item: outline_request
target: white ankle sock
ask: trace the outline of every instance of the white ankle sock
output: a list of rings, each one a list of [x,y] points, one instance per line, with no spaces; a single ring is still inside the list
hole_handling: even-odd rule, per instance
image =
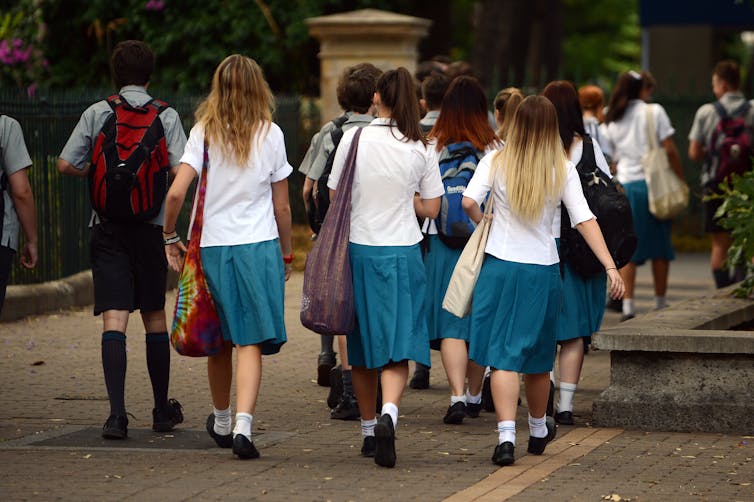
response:
[[[550,380],[554,385],[555,381],[555,377],[554,370],[551,370],[549,374],[550,378]]]
[[[515,421],[507,421],[500,421],[497,425],[498,434],[499,434],[498,444],[502,444],[504,442],[511,442],[515,447],[516,432],[515,425]]]
[[[251,426],[253,421],[253,417],[251,414],[243,413],[236,413],[236,423],[235,427],[233,431],[234,436],[240,434],[242,434],[251,440]]]
[[[635,314],[633,299],[634,298],[624,298],[622,301],[622,311],[623,315],[630,315]]]
[[[662,309],[667,307],[667,303],[666,296],[655,296],[655,306],[657,310]]]
[[[378,419],[374,418],[370,420],[361,420],[361,425],[362,437],[375,436],[374,429]]]
[[[532,417],[529,413],[528,420],[530,432],[530,436],[537,438],[542,438],[547,436],[546,418],[543,416],[539,418]]]
[[[398,411],[398,407],[393,403],[388,402],[383,404],[381,414],[389,414],[393,422],[394,428],[398,429],[397,428]]]
[[[450,400],[451,406],[457,403],[458,402],[463,402],[465,405],[467,401],[465,395],[457,396],[456,396],[451,395]]]
[[[557,408],[558,412],[562,412],[566,411],[573,412],[573,398],[577,385],[571,383],[561,382],[559,388],[559,398]]]
[[[482,399],[482,395],[481,391],[476,395],[471,395],[467,389],[466,393],[465,394],[466,403],[469,404],[480,404]]]
[[[215,433],[225,436],[231,433],[232,418],[231,415],[231,406],[224,410],[219,410],[213,407],[214,419],[214,426],[213,428]]]

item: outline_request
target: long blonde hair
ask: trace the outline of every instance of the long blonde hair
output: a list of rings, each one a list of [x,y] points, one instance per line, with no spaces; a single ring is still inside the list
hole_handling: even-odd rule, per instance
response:
[[[508,87],[498,92],[493,102],[493,105],[499,118],[497,134],[501,140],[506,141],[507,134],[511,127],[512,120],[518,107],[525,97],[520,89],[513,87]]]
[[[262,140],[270,127],[275,106],[274,97],[265,79],[261,68],[253,59],[237,54],[225,58],[218,66],[213,76],[211,92],[196,110],[196,120],[204,126],[205,138],[209,143],[219,145],[225,156],[236,161],[242,167],[247,165],[250,154],[256,145],[252,144],[252,139]]]
[[[529,96],[519,105],[508,133],[508,139],[503,149],[494,157],[492,167],[496,178],[504,177],[507,194],[513,213],[529,223],[537,223],[540,219],[547,201],[560,198],[565,178],[567,158],[559,134],[557,114],[554,106],[547,98],[540,96]]]

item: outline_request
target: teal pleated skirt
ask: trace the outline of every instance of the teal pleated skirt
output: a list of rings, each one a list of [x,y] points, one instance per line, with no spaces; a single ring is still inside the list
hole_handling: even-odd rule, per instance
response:
[[[600,273],[587,279],[574,272],[568,264],[563,264],[563,290],[560,313],[557,325],[557,341],[564,341],[579,338],[586,338],[588,344],[591,339],[592,334],[599,330],[604,315],[606,300],[606,273]]]
[[[636,250],[630,261],[640,266],[647,260],[659,259],[664,260],[673,260],[675,256],[671,241],[671,220],[659,220],[649,212],[648,191],[646,181],[629,182],[623,185],[626,195],[630,202],[635,232],[638,240]]]
[[[284,319],[284,306],[285,284],[284,267],[278,239],[243,245],[201,247],[201,258],[203,270],[221,322],[221,328],[224,338],[238,345],[260,345],[263,354],[267,355],[279,352],[281,347],[287,340]]]
[[[471,312],[471,334],[469,348],[469,358],[482,366],[528,374],[549,372],[552,368],[556,349],[556,333],[562,290],[559,265],[540,265],[519,263],[502,260],[487,254],[474,291]]]
[[[455,266],[463,249],[453,249],[444,244],[437,235],[429,235],[429,248],[424,258],[424,263],[427,279],[427,293],[425,297],[425,309],[427,316],[427,323],[431,348],[439,350],[441,339],[446,338],[460,339],[468,342],[470,338],[470,315],[460,319],[442,308],[442,303]]]
[[[370,246],[351,243],[348,247],[353,277],[356,328],[347,338],[349,364],[369,368],[380,368],[391,362],[410,360],[429,366],[430,360],[426,315],[424,309],[424,299],[426,287],[426,277],[419,246]]]

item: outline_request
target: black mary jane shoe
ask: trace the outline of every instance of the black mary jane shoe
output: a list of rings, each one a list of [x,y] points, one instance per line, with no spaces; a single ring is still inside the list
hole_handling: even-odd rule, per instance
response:
[[[242,434],[236,434],[233,440],[233,446],[232,444],[233,453],[241,459],[252,459],[259,458],[260,455],[253,442],[248,439],[247,437]]]
[[[376,440],[375,436],[365,436],[363,439],[363,444],[361,450],[361,454],[363,457],[372,458],[375,456],[376,444]]]
[[[557,423],[563,425],[574,425],[575,421],[574,420],[573,413],[570,411],[562,411],[564,412],[559,412],[554,415],[554,418]]]
[[[220,448],[231,448],[233,445],[233,439],[232,434],[222,435],[215,432],[214,428],[215,418],[214,413],[211,413],[207,419],[206,425],[206,429],[208,433]]]
[[[547,434],[545,437],[541,438],[530,436],[527,451],[534,455],[541,455],[544,451],[547,444],[555,438],[557,429],[553,419],[549,418],[546,423],[547,430]]]
[[[504,466],[511,465],[515,462],[514,453],[515,448],[512,442],[507,441],[497,445],[494,451],[492,458],[492,462],[500,466]]]

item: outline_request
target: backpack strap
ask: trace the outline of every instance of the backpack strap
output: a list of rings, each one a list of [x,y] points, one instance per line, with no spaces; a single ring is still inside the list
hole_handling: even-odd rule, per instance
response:
[[[718,100],[713,103],[713,106],[717,114],[719,115],[720,119],[723,119],[728,118],[728,113],[727,111],[720,101]]]
[[[594,148],[592,139],[589,134],[585,134],[582,138],[582,155],[579,164],[585,161],[587,165],[592,166],[598,169],[594,152]]]

